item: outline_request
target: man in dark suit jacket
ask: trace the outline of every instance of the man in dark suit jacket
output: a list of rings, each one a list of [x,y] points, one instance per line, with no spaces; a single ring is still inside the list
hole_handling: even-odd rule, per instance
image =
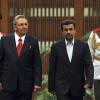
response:
[[[32,91],[36,91],[40,89],[41,88],[42,70],[40,55],[39,50],[38,43],[37,39],[36,39],[32,37],[25,33],[29,32],[28,31],[28,22],[24,15],[18,15],[14,18],[13,25],[15,31],[14,33],[1,38],[0,45],[0,86],[1,84],[0,88],[3,89],[5,97],[5,100],[31,100],[32,98]],[[20,55],[18,55],[17,51],[17,47],[19,44],[19,38],[20,38],[22,45],[22,47]]]
[[[85,88],[92,88],[93,78],[93,70],[94,72],[91,56],[89,49],[88,44],[79,40],[74,39],[76,31],[75,28],[75,24],[74,20],[70,19],[68,19],[63,21],[62,20],[61,26],[62,32],[65,38],[53,44],[51,48],[50,60],[49,73],[48,82],[48,86],[49,92],[53,93],[53,94],[55,93],[57,97],[57,100],[83,100],[83,96],[85,93]]]

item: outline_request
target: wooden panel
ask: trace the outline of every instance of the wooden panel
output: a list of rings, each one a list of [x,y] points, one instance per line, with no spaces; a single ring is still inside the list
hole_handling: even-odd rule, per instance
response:
[[[29,29],[31,33],[31,31],[35,32],[31,34],[31,35],[38,37],[39,40],[46,41],[52,40],[53,41],[61,38],[62,37],[61,33],[60,26],[61,19],[57,20],[55,19],[57,18],[30,18],[29,22],[30,24],[29,23],[30,29]]]
[[[12,32],[13,30],[11,24],[13,23],[11,23],[14,16],[18,14],[25,14],[27,17],[29,21],[30,26],[29,27],[29,32],[32,36],[36,36],[39,40],[52,40],[52,41],[60,39],[62,37],[60,28],[60,24],[62,20],[63,19],[68,17],[70,14],[71,13],[70,8],[74,8],[74,3],[73,1],[75,0],[54,0],[56,1],[52,0],[32,0],[29,2],[26,0],[20,0],[22,1],[18,0],[14,1],[15,0],[10,0],[9,3],[10,18],[9,19],[9,32]],[[43,16],[43,9],[45,10]],[[65,10],[68,9],[69,11]],[[68,16],[67,15],[66,13],[68,13]]]
[[[1,7],[1,11],[0,12],[2,16],[1,25],[1,30],[0,31],[4,33],[8,33],[8,0],[1,0],[0,3]]]
[[[84,7],[86,8],[87,12],[87,16],[84,16],[84,33],[90,32],[91,30],[95,28],[100,27],[100,0],[94,0],[96,1],[92,0],[88,0],[88,3],[87,0],[84,0]]]
[[[0,32],[1,30],[1,21],[2,17],[1,12],[1,0],[0,1]]]
[[[83,34],[83,0],[74,0],[75,2],[74,1],[75,7],[75,15],[76,27],[77,31],[76,38],[82,38]],[[77,3],[76,4],[76,2],[77,2]]]
[[[80,37],[79,38],[83,36],[82,32],[84,33],[91,30],[92,29],[96,27],[99,27],[100,25],[99,19],[100,15],[100,0],[82,0],[30,0],[30,2],[27,1],[29,0],[0,0],[0,4],[1,8],[0,13],[2,13],[3,17],[3,19],[1,23],[1,31],[6,32],[12,32],[12,23],[11,21],[12,17],[13,17],[18,14],[25,14],[25,15],[34,19],[34,16],[30,13],[30,9],[35,8],[66,8],[74,7],[75,9],[75,19],[78,25],[77,27],[78,33],[76,37]],[[40,37],[38,38],[40,39],[42,35],[43,34],[48,32],[49,30],[49,36],[46,35],[46,38],[50,37],[51,41],[52,40],[57,38],[58,40],[61,35],[57,37],[56,33],[57,34],[60,34],[60,29],[58,27],[59,23],[60,23],[59,20],[61,18],[57,17],[52,17],[56,20],[52,20],[52,18],[46,21],[41,19],[41,21],[39,21],[40,19],[41,18],[40,16],[39,20],[38,19],[39,25],[37,24],[35,26],[34,22],[31,22],[30,21],[31,25],[33,24],[35,30],[32,29],[31,28],[32,32],[30,30],[30,33],[35,33],[33,32],[35,31],[36,35],[34,35]],[[46,27],[49,21],[51,27],[49,28],[54,28],[55,29],[52,33],[52,29],[50,31],[48,28],[44,29],[45,25]],[[87,8],[88,10],[88,16],[85,16],[84,18],[84,8]],[[65,16],[65,13],[63,17],[62,15],[62,19],[66,17],[66,18],[69,16]],[[54,35],[55,33],[55,36],[51,36],[52,34]],[[42,24],[41,22],[46,22]],[[38,28],[41,26],[42,26],[40,29]],[[40,30],[37,30],[35,29],[39,29]],[[42,32],[38,31],[41,30]],[[35,21],[35,22],[36,23],[38,22]],[[65,10],[64,12],[66,12]],[[58,13],[57,11],[56,13]],[[32,19],[28,19],[30,20]],[[58,25],[56,25],[57,23]],[[55,24],[55,28],[54,26]],[[59,33],[58,31],[59,29]],[[33,35],[35,34],[31,34]],[[34,11],[33,12],[34,14]],[[14,13],[11,13],[12,12]],[[11,15],[8,15],[9,14]],[[42,28],[43,27],[43,30]],[[44,32],[45,31],[47,32]]]

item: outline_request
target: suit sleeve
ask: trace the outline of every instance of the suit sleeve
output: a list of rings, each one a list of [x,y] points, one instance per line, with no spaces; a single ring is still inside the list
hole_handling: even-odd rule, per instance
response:
[[[49,61],[49,68],[48,81],[48,91],[50,92],[54,92],[55,90],[55,80],[56,66],[57,60],[56,51],[54,47],[54,45],[52,45],[51,50]]]
[[[91,54],[89,48],[88,44],[86,42],[85,46],[84,55],[84,60],[85,64],[84,62],[85,69],[86,83],[92,85],[93,83],[94,70],[93,65]]]
[[[42,66],[40,54],[38,43],[38,40],[35,41],[34,52],[34,62],[33,63],[35,71],[33,72],[35,72],[35,76],[34,85],[38,85],[41,86],[42,78]]]

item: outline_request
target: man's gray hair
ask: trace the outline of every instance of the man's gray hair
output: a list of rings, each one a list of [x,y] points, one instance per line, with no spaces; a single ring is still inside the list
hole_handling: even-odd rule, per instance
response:
[[[26,18],[25,15],[18,15],[14,17],[13,22],[13,28],[15,26],[18,19],[22,18]]]

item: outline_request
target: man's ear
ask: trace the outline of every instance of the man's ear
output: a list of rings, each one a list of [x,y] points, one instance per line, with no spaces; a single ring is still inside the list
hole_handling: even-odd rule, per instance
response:
[[[16,30],[16,25],[13,25],[13,29]]]

